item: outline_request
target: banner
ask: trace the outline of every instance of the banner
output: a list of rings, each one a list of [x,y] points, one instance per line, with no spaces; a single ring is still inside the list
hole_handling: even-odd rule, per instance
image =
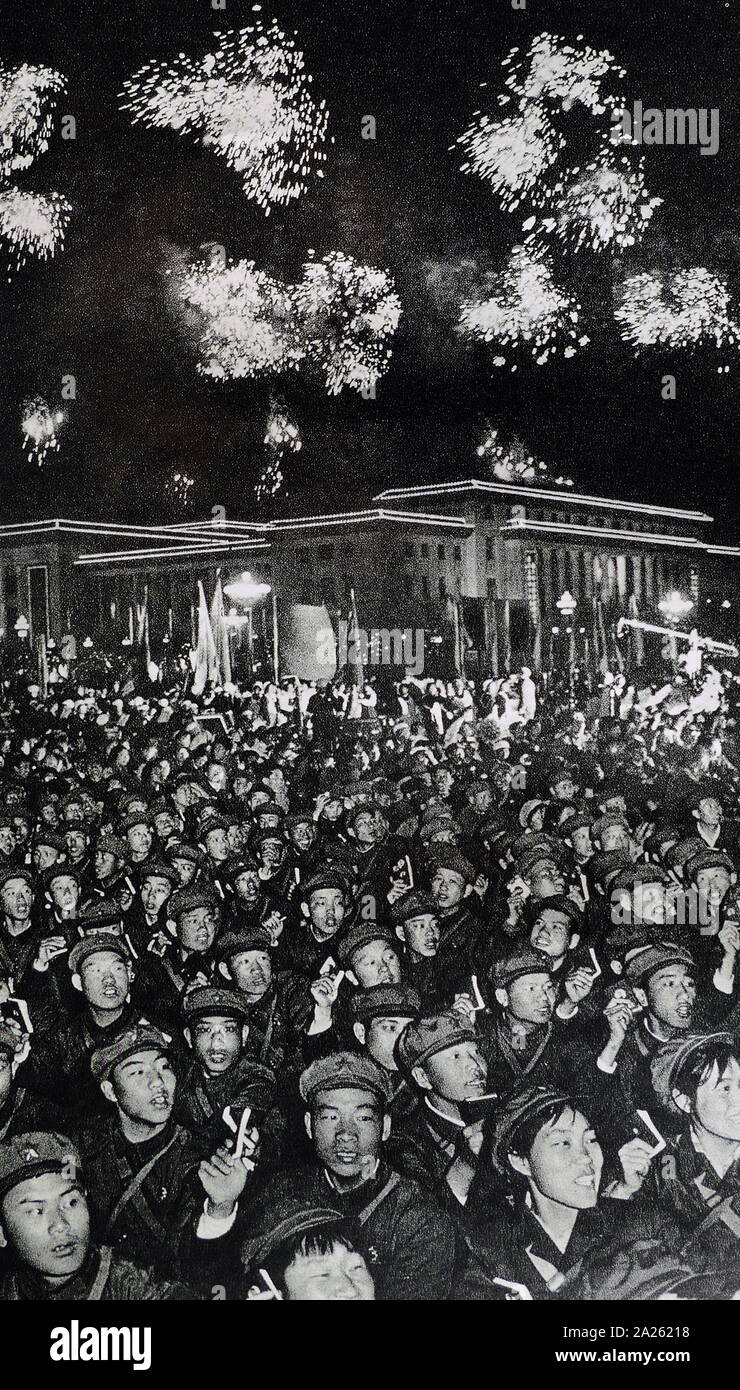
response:
[[[198,629],[196,650],[191,655],[193,665],[194,677],[191,689],[193,695],[201,695],[208,683],[217,684],[219,677],[219,662],[210,622],[209,613],[202,582],[198,580]]]
[[[305,681],[330,680],[337,674],[337,642],[326,605],[282,604],[279,616],[280,666],[282,677],[296,676]]]
[[[217,578],[210,610],[211,627],[220,671],[220,677],[223,684],[232,683],[231,657],[228,632],[224,619],[224,606],[220,571]]]

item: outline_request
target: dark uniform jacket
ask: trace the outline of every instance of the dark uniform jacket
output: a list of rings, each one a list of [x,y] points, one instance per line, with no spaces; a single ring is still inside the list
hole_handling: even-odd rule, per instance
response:
[[[428,1197],[416,1183],[401,1175],[382,1160],[375,1176],[348,1193],[337,1190],[327,1173],[316,1166],[278,1174],[267,1187],[260,1201],[260,1211],[268,1211],[272,1200],[278,1207],[287,1197],[298,1197],[309,1206],[330,1207],[359,1223],[369,1255],[378,1298],[389,1301],[400,1300],[420,1301],[447,1299],[452,1289],[456,1256],[456,1230],[450,1217]]]
[[[721,1179],[709,1161],[693,1144],[689,1132],[685,1130],[678,1138],[669,1142],[664,1152],[653,1163],[646,1188],[647,1192],[671,1211],[682,1233],[685,1253],[704,1267],[722,1269],[736,1267],[740,1273],[740,1159],[736,1160]]]
[[[525,1286],[534,1300],[556,1299],[565,1279],[575,1278],[582,1261],[601,1245],[607,1245],[617,1234],[621,1241],[656,1241],[661,1248],[671,1248],[675,1243],[675,1226],[656,1204],[642,1201],[622,1201],[602,1198],[597,1206],[579,1211],[565,1253],[555,1245],[531,1209],[525,1203],[514,1208],[504,1205],[481,1221],[470,1211],[466,1234],[468,1260],[457,1289],[457,1296],[460,1301],[503,1300],[510,1291],[495,1281],[501,1279]]]
[[[92,1246],[82,1267],[77,1274],[62,1284],[51,1286],[40,1276],[24,1267],[20,1267],[6,1276],[0,1286],[0,1301],[60,1302],[65,1301],[161,1301],[165,1300],[194,1301],[198,1296],[184,1284],[156,1278],[152,1270],[140,1268],[120,1256],[109,1247]]]
[[[151,1265],[160,1278],[187,1269],[196,1252],[195,1234],[206,1197],[196,1172],[201,1155],[191,1134],[171,1119],[161,1133],[142,1143],[132,1144],[125,1139],[116,1113],[85,1129],[81,1139],[81,1153],[94,1230],[100,1240],[111,1244],[141,1267]]]

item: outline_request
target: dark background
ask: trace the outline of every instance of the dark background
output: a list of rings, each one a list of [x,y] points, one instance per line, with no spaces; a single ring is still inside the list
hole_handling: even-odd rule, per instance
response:
[[[30,262],[0,289],[0,453],[5,517],[46,513],[138,520],[179,519],[163,492],[165,478],[180,467],[196,479],[196,514],[206,516],[217,502],[244,518],[261,515],[252,490],[262,464],[268,382],[218,383],[197,376],[193,353],[168,311],[163,271],[173,258],[212,240],[289,280],[298,279],[309,246],[320,256],[335,248],[391,270],[405,308],[390,367],[373,402],[347,391],[330,400],[319,383],[289,375],[278,383],[302,430],[303,450],[289,465],[280,506],[312,509],[327,502],[360,502],[384,485],[476,472],[475,447],[486,419],[586,488],[659,502],[701,506],[716,514],[724,534],[735,538],[738,352],[649,353],[637,362],[612,324],[613,286],[625,271],[705,265],[740,288],[737,21],[727,0],[622,0],[618,3],[529,0],[524,12],[501,0],[406,4],[383,0],[280,0],[261,15],[298,34],[317,97],[328,101],[331,135],[324,181],[313,180],[303,198],[266,216],[243,196],[238,175],[186,137],[132,125],[116,99],[125,79],[146,61],[208,50],[214,32],[251,23],[251,2],[228,0],[226,11],[213,11],[208,0],[28,0],[3,10],[0,54],[6,63],[48,63],[67,75],[69,87],[58,108],[77,117],[77,140],[60,140],[18,181],[25,187],[61,191],[74,205],[65,247],[52,262]],[[459,298],[505,258],[518,233],[518,217],[502,215],[484,182],[459,172],[462,151],[449,149],[481,103],[480,82],[501,89],[500,59],[543,29],[609,49],[627,70],[626,95],[647,105],[720,108],[720,153],[705,158],[697,148],[646,148],[646,182],[663,200],[641,245],[623,259],[582,253],[569,267],[592,346],[540,368],[524,355],[516,375],[491,367],[489,350],[465,347],[452,332]],[[19,426],[22,400],[39,392],[53,401],[67,372],[76,375],[78,392],[57,454],[43,471],[24,457]],[[362,141],[359,124],[366,113],[377,119],[377,141]],[[677,376],[677,401],[661,400],[661,375]]]

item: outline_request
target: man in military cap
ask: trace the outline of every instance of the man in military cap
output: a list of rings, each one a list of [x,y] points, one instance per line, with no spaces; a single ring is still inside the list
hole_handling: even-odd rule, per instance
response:
[[[204,873],[219,893],[221,897],[225,897],[228,880],[228,862],[230,855],[228,839],[228,822],[223,815],[216,814],[209,817],[207,821],[202,825],[200,833],[200,845],[203,852],[203,865]]]
[[[439,960],[440,927],[436,900],[430,894],[419,889],[411,889],[401,895],[391,904],[391,916],[397,936],[403,946],[401,958],[403,974],[418,991],[427,1011],[451,1005],[456,994],[470,987],[470,978],[466,972],[466,961],[459,962],[451,951]]]
[[[18,987],[27,978],[32,967],[37,960],[45,964],[55,952],[54,940],[44,940],[41,931],[34,927],[32,913],[34,902],[34,880],[31,872],[23,867],[7,865],[0,870],[0,962],[14,978]]]
[[[0,1285],[0,1301],[88,1301],[189,1300],[195,1296],[186,1285],[155,1277],[152,1270],[136,1266],[109,1247],[94,1244],[80,1156],[70,1138],[58,1132],[28,1130],[0,1142],[0,1244],[10,1256],[11,1267]]]
[[[288,840],[288,852],[285,864],[293,874],[297,871],[301,880],[311,876],[318,863],[321,851],[316,823],[310,808],[290,813],[285,820],[285,829]]]
[[[566,1089],[588,1077],[601,1084],[596,1068],[596,1054],[589,1037],[579,1028],[577,1020],[561,1018],[556,1012],[559,992],[551,957],[543,951],[533,949],[528,943],[516,946],[511,953],[493,964],[490,981],[495,999],[494,1009],[485,1015],[481,1024],[481,1048],[487,1064],[490,1089],[504,1097],[523,1085],[546,1081]]]
[[[218,971],[231,988],[238,993],[245,1008],[249,1031],[247,1049],[250,1056],[275,1072],[282,1093],[296,1067],[302,1068],[302,1045],[313,1010],[307,979],[293,972],[274,970],[275,944],[269,931],[259,928],[245,933],[229,932],[219,940],[217,947]]]
[[[177,884],[180,889],[188,888],[195,885],[200,873],[202,856],[196,846],[180,840],[171,844],[168,849],[167,858],[174,870],[177,877]]]
[[[435,903],[440,932],[437,968],[441,971],[460,971],[467,976],[479,970],[485,939],[482,923],[471,911],[466,901],[472,894],[476,876],[474,866],[457,848],[435,851],[429,870],[430,890]]]
[[[366,989],[379,984],[398,984],[401,979],[401,966],[397,949],[391,931],[372,921],[359,921],[343,934],[337,949],[338,958],[346,971],[349,982],[360,989]]]
[[[486,1065],[470,1015],[453,1009],[439,1014],[418,1018],[409,1023],[396,1041],[395,1054],[401,1075],[417,1088],[422,1102],[400,1126],[391,1147],[392,1161],[405,1173],[419,1182],[439,1201],[456,1211],[465,1203],[474,1172],[481,1139],[481,1115],[477,1103],[489,1096]]]
[[[256,1133],[249,1134],[242,1157],[232,1157],[224,1145],[207,1161],[190,1133],[174,1120],[176,1086],[171,1039],[149,1024],[140,1024],[122,1032],[91,1055],[91,1070],[113,1112],[83,1134],[82,1155],[95,1231],[138,1264],[152,1265],[159,1276],[181,1269],[192,1270],[204,1253],[195,1241],[211,1242],[229,1236],[248,1174],[243,1158],[251,1158],[257,1143]]]
[[[132,897],[132,890],[126,882],[128,845],[124,840],[112,834],[99,835],[96,842],[90,870],[86,882],[83,905],[95,898],[120,899],[123,893],[127,901]]]
[[[145,952],[151,939],[157,932],[166,930],[168,901],[178,886],[177,874],[171,863],[150,858],[135,874],[137,894],[126,914],[126,930],[136,952],[137,958]]]
[[[31,862],[34,870],[38,875],[66,858],[66,842],[63,835],[53,829],[39,825],[33,836],[31,852]]]
[[[344,923],[350,900],[346,874],[326,863],[303,884],[300,906],[302,920],[281,937],[279,957],[281,964],[312,979],[317,977],[328,958],[337,959],[337,942]]]
[[[405,1076],[399,1071],[395,1051],[396,1041],[407,1025],[420,1015],[422,1007],[420,996],[413,987],[396,983],[387,983],[375,985],[357,992],[351,1000],[350,1011],[353,1033],[364,1054],[370,1057],[386,1076],[388,1087],[387,1109],[394,1129],[406,1119],[419,1103],[418,1094]]]
[[[54,1101],[43,1098],[31,1084],[34,1073],[29,1063],[30,1046],[31,1040],[29,1036],[3,1020],[0,1024],[0,1141],[9,1139],[18,1134],[43,1124],[60,1124],[64,1112]]]
[[[168,909],[177,929],[174,939],[167,930],[153,936],[139,966],[138,997],[144,1012],[164,1027],[173,1031],[179,1027],[181,995],[187,986],[198,983],[210,984],[215,970],[214,944],[221,919],[220,907],[210,887],[178,890],[169,900]]]
[[[246,1048],[249,1032],[248,1009],[240,991],[216,986],[198,987],[186,991],[182,1003],[183,1032],[191,1055],[191,1061],[178,1087],[176,1115],[196,1136],[201,1150],[210,1152],[227,1134],[223,1117],[225,1108],[230,1106],[233,1119],[238,1123],[245,1109],[250,1108],[261,1136],[263,1165],[271,1171],[277,1164],[283,1126],[273,1108],[276,1078],[272,1070],[248,1054]]]
[[[151,854],[154,838],[154,830],[145,810],[132,810],[123,817],[121,824],[122,832],[128,848],[127,859],[134,869],[140,869],[146,862]]]
[[[268,891],[260,876],[258,863],[254,859],[243,855],[229,863],[229,876],[227,884],[228,896],[225,910],[229,929],[239,932],[250,932],[261,928],[269,922],[276,926],[285,923],[286,903],[280,912],[280,899],[273,893]]]
[[[342,1051],[313,1062],[301,1076],[300,1093],[306,1105],[305,1126],[315,1155],[309,1168],[278,1174],[259,1199],[263,1215],[278,1214],[287,1198],[299,1199],[309,1208],[330,1207],[360,1225],[368,1250],[377,1256],[377,1297],[388,1300],[446,1299],[452,1284],[456,1242],[454,1226],[449,1217],[413,1182],[386,1164],[382,1149],[391,1129],[387,1112],[388,1090],[387,1078],[369,1057]]]
[[[103,1112],[105,1107],[99,1088],[90,1071],[90,1058],[95,1049],[106,1044],[116,1033],[130,1027],[139,1015],[130,1001],[134,972],[129,950],[121,936],[103,930],[81,937],[65,958],[70,993],[82,999],[82,1009],[47,1012],[40,1024],[31,1060],[33,1083],[38,1092],[65,1107],[68,1113],[67,1124],[81,1122]]]

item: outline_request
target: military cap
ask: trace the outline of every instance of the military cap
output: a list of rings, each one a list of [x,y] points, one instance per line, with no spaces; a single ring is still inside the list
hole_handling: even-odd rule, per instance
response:
[[[467,884],[473,884],[476,877],[476,870],[470,862],[457,848],[451,846],[447,848],[436,848],[430,860],[430,871],[432,875],[439,870],[446,870],[457,873]]]
[[[244,932],[232,931],[226,933],[219,939],[216,949],[217,959],[228,963],[238,955],[251,951],[257,951],[268,952],[274,949],[275,943],[269,931],[265,928],[258,927]]]
[[[431,840],[436,836],[451,832],[460,834],[461,828],[451,815],[438,814],[423,821],[419,829],[419,837],[423,844]]]
[[[80,973],[84,962],[94,954],[105,951],[114,952],[127,964],[131,964],[131,958],[129,950],[121,938],[113,934],[101,930],[92,932],[76,943],[69,954],[68,965],[71,973]]]
[[[189,887],[176,891],[168,901],[167,908],[170,915],[176,920],[186,913],[205,907],[214,907],[218,905],[214,889],[207,887]]]
[[[658,970],[673,965],[683,965],[691,969],[696,969],[695,962],[689,952],[683,947],[669,941],[660,941],[638,948],[629,954],[625,962],[624,977],[633,983],[640,984],[648,980],[650,976]]]
[[[529,827],[531,819],[538,809],[547,807],[547,803],[540,799],[535,798],[524,802],[519,811],[518,818],[520,826],[525,829]]]
[[[122,926],[123,910],[118,902],[107,899],[102,899],[88,904],[81,910],[78,920],[80,925],[84,931],[99,931],[107,927]]]
[[[191,989],[185,994],[182,1003],[182,1014],[186,1022],[194,1017],[203,1015],[232,1016],[246,1020],[249,1013],[248,1006],[238,992],[227,988],[205,986]]]
[[[416,1018],[421,1011],[421,999],[415,988],[405,985],[379,984],[357,992],[353,997],[351,1003],[351,1013],[354,1021],[363,1022],[376,1018]]]
[[[167,853],[170,860],[183,859],[196,865],[200,865],[202,857],[200,851],[194,846],[185,842],[178,841],[168,846]]]
[[[653,1087],[661,1103],[674,1115],[684,1115],[672,1097],[676,1079],[686,1064],[703,1051],[711,1052],[723,1047],[729,1047],[736,1055],[738,1048],[738,1038],[727,1031],[713,1034],[695,1034],[675,1038],[664,1044],[654,1056],[651,1065],[651,1076]]]
[[[567,838],[580,828],[591,828],[593,824],[592,816],[586,811],[577,811],[567,817],[558,824],[558,833],[562,838]]]
[[[450,1010],[434,1015],[418,1018],[407,1025],[397,1040],[395,1048],[396,1057],[400,1065],[410,1073],[415,1066],[422,1066],[433,1056],[461,1042],[475,1041],[476,1037],[473,1027],[454,1011]]]
[[[281,1246],[294,1239],[325,1228],[340,1225],[346,1221],[346,1216],[332,1208],[307,1206],[301,1198],[287,1196],[277,1204],[271,1203],[269,1211],[260,1223],[260,1229],[242,1244],[241,1254],[244,1271],[260,1269]]]
[[[313,893],[327,889],[334,889],[341,890],[346,898],[349,894],[347,874],[335,865],[328,864],[317,867],[303,886],[303,900],[308,902]]]
[[[139,791],[129,791],[123,793],[118,800],[119,813],[122,815],[128,814],[131,803],[143,802],[148,805],[148,799]],[[69,800],[75,801],[78,799],[74,796],[71,798],[66,798],[62,805],[67,805]]]
[[[20,1183],[50,1172],[68,1171],[70,1163],[75,1171],[81,1170],[81,1161],[76,1147],[68,1137],[54,1131],[29,1131],[0,1144],[0,1199]]]
[[[629,831],[629,823],[626,817],[622,812],[616,811],[608,811],[594,821],[592,825],[592,834],[600,839],[604,831],[612,827],[621,826]]]
[[[10,880],[20,879],[25,881],[32,890],[34,887],[34,878],[31,870],[22,865],[14,865],[10,864],[0,868],[0,892]]]
[[[155,1050],[168,1056],[172,1049],[172,1042],[171,1038],[149,1023],[140,1023],[116,1035],[110,1043],[96,1049],[92,1054],[90,1061],[92,1073],[99,1082],[107,1079],[117,1065],[138,1053]]]
[[[228,876],[231,882],[235,884],[240,877],[245,874],[252,874],[254,875],[259,873],[259,865],[253,858],[243,856],[229,864]]]
[[[351,927],[344,935],[337,947],[337,954],[343,967],[350,967],[353,956],[357,951],[371,942],[378,941],[384,941],[391,945],[396,946],[388,928],[376,922],[370,921],[360,921]]]
[[[544,899],[528,901],[521,918],[522,925],[526,930],[530,930],[545,911],[555,911],[567,917],[574,932],[581,932],[583,928],[583,913],[578,904],[566,894],[557,894]]]
[[[368,814],[374,817],[378,815],[387,818],[387,809],[371,799],[361,801],[352,807],[347,813],[346,819],[349,826],[353,827],[360,815]]]
[[[386,1103],[390,1096],[390,1085],[385,1075],[372,1059],[361,1054],[346,1051],[332,1053],[313,1062],[302,1072],[299,1082],[299,1088],[302,1099],[309,1103],[319,1091],[346,1088],[353,1088],[370,1091]]]
[[[172,815],[173,811],[173,805],[166,797],[160,797],[153,801],[149,807],[149,814],[152,819],[162,814],[168,814]]]
[[[534,859],[535,853],[541,857],[553,857],[557,862],[563,857],[563,846],[557,838],[543,830],[538,831],[527,831],[517,835],[512,841],[510,847],[514,859],[519,860],[525,856]]]
[[[496,961],[493,966],[492,975],[494,987],[506,989],[518,978],[531,974],[552,974],[552,963],[550,958],[542,952],[535,950],[527,944],[516,949],[506,957]],[[540,903],[540,909],[549,905],[551,900],[547,899]]]
[[[253,808],[253,816],[256,822],[264,815],[276,816],[283,820],[284,815],[284,811],[278,803],[273,800],[268,800],[259,804]]]
[[[268,843],[277,843],[285,847],[286,842],[281,830],[282,829],[276,828],[273,830],[264,830],[255,837],[254,843],[257,849]]]
[[[436,902],[432,895],[422,890],[415,888],[406,892],[391,905],[390,914],[393,921],[399,923],[403,922],[415,917],[430,915],[437,916],[439,910]]]
[[[125,859],[129,852],[129,847],[120,837],[112,834],[100,836],[97,841],[95,847],[96,852],[108,853],[120,859]]]
[[[507,1157],[509,1152],[516,1151],[516,1138],[521,1129],[541,1117],[543,1122],[550,1116],[561,1113],[567,1108],[575,1108],[573,1100],[563,1093],[547,1086],[527,1087],[513,1096],[504,1105],[496,1117],[493,1130],[491,1154],[493,1165],[500,1174],[506,1174],[508,1170]]]
[[[200,824],[200,835],[204,839],[214,830],[220,830],[227,832],[231,823],[225,816],[218,814],[214,814]]]
[[[730,874],[734,874],[736,869],[731,857],[723,851],[706,849],[692,856],[685,862],[685,871],[690,881],[695,882],[699,871],[715,868],[723,868]]]
[[[176,873],[171,864],[163,860],[150,860],[138,869],[137,874],[137,879],[140,887],[146,880],[153,877],[159,877],[167,879],[172,885],[176,885],[179,881]]]
[[[286,829],[290,829],[302,824],[314,825],[314,819],[311,810],[298,810],[289,814],[285,819],[285,825]]]
[[[124,834],[130,829],[139,826],[144,826],[153,831],[153,826],[148,811],[129,813],[121,819],[121,828]]]
[[[594,882],[605,887],[610,876],[615,874],[622,869],[629,869],[633,866],[628,850],[613,850],[594,854],[589,862],[589,871]]]
[[[78,869],[63,861],[54,864],[44,871],[42,875],[42,883],[45,891],[50,891],[52,884],[59,878],[66,877],[70,878],[77,884],[78,888],[81,886],[81,875]]]
[[[39,826],[34,832],[32,839],[32,843],[33,847],[42,845],[54,848],[60,853],[66,854],[67,848],[66,840],[63,834],[39,824]]]
[[[659,865],[648,863],[639,863],[620,869],[612,880],[610,887],[611,892],[618,890],[632,892],[647,884],[664,884],[668,882],[668,876],[665,870]]]

